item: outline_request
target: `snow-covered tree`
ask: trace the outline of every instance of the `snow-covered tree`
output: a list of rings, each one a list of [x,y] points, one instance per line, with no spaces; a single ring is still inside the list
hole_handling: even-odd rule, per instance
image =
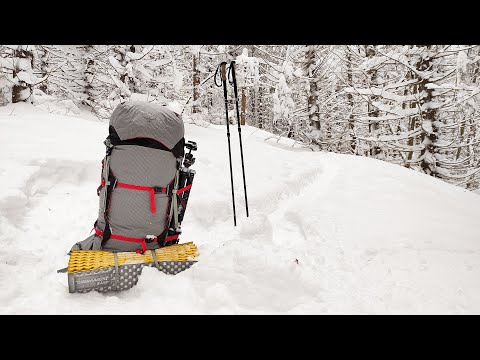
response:
[[[42,79],[35,86],[44,93],[66,99],[70,99],[78,103],[85,99],[85,88],[86,84],[84,78],[85,71],[84,48],[81,46],[55,45],[36,45],[34,55],[35,74]]]
[[[257,95],[259,91],[259,63],[256,57],[248,55],[248,49],[245,47],[240,55],[236,57],[235,62],[236,78],[238,87],[241,124],[245,125],[247,116],[251,119],[249,123],[256,117],[256,110],[258,106],[258,99]],[[249,107],[250,111],[249,117],[247,114],[247,110]],[[247,103],[251,105],[248,107]]]
[[[3,98],[7,93],[11,94],[11,102],[15,103],[28,100],[32,94],[34,86],[38,80],[33,71],[34,47],[33,45],[2,45],[2,57],[0,58],[3,77],[8,83],[2,81],[4,85],[2,88]]]
[[[58,108],[47,104],[55,102],[77,113],[79,104],[88,105],[99,117],[108,118],[117,104],[130,99],[154,102],[165,105],[173,101],[178,102],[187,121],[223,124],[225,120],[223,90],[214,85],[213,77],[221,61],[235,60],[240,110],[240,122],[294,139],[313,149],[367,156],[401,165],[470,189],[480,188],[480,45],[186,45],[0,45],[0,106],[13,102],[28,101],[51,112]],[[236,118],[233,90],[229,85],[228,103],[232,124]]]
[[[292,94],[291,83],[293,79],[293,64],[287,60],[282,63],[281,72],[278,74],[279,80],[273,95],[273,115],[274,127],[283,134],[289,137],[293,137],[294,128],[296,124],[294,115],[295,105]]]
[[[162,45],[122,45],[108,46],[94,45],[85,47],[85,92],[87,96],[85,102],[92,107],[99,116],[109,116],[116,104],[133,98],[165,104],[176,97],[175,94],[181,91],[182,75],[179,71],[176,58],[177,47]]]

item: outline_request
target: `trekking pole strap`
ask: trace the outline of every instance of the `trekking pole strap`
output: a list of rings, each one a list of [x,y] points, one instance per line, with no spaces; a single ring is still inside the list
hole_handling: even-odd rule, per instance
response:
[[[221,82],[219,83],[217,82],[218,76],[218,72],[221,66],[221,64],[217,67],[214,77],[214,82],[217,87],[222,87],[222,83]]]

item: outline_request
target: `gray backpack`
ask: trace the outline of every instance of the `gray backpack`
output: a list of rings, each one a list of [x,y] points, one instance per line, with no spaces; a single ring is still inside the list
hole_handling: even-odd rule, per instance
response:
[[[197,149],[196,142],[185,143],[184,134],[184,126],[181,116],[165,106],[144,102],[130,101],[118,105],[110,117],[109,135],[105,141],[106,154],[102,162],[101,183],[97,190],[100,202],[98,217],[94,225],[95,234],[74,245],[71,250],[104,250],[114,252],[136,251],[140,253],[161,247],[178,243],[181,232],[181,226],[194,176],[196,171],[189,168],[195,161],[190,151]],[[190,150],[185,155],[184,147]]]

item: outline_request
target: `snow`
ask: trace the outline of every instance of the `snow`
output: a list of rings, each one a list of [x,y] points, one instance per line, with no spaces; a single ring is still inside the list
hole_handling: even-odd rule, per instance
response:
[[[126,53],[126,58],[128,58],[130,60],[138,60],[142,58],[145,54],[143,53],[133,53],[129,51],[129,52]]]
[[[196,174],[183,227],[182,242],[194,241],[200,251],[199,263],[174,277],[146,267],[136,287],[121,293],[68,294],[67,275],[55,272],[67,265],[69,247],[88,236],[98,212],[98,198],[96,194],[108,125],[82,112],[80,117],[48,113],[32,105],[21,103],[0,107],[0,184],[0,314],[331,314],[480,313],[480,231],[478,225],[480,197],[476,194],[420,173],[374,159],[311,151],[293,146],[292,139],[275,140],[270,133],[247,126],[242,128],[250,217],[245,216],[237,127],[230,128],[238,227],[233,226],[226,132],[224,125],[197,126],[185,123],[186,139],[198,142],[195,166]]]
[[[461,70],[463,72],[467,72],[467,67],[470,63],[470,59],[468,57],[467,51],[459,51],[457,57],[457,69]]]
[[[113,68],[117,71],[117,73],[121,75],[125,73],[125,69],[120,63],[114,56],[109,56],[108,59]]]
[[[13,57],[8,58],[0,57],[0,70],[3,66],[6,69],[11,70],[15,68],[15,62]],[[8,46],[4,45],[2,46],[6,47]],[[3,71],[1,71],[4,73],[7,73]]]
[[[161,67],[166,65],[172,62],[172,60],[171,58],[168,58],[164,59],[154,60],[149,63],[151,67]]]
[[[35,84],[37,80],[37,79],[33,73],[32,74],[30,69],[30,72],[26,71],[21,71],[17,73],[17,75],[18,79],[28,84]]]
[[[347,93],[357,93],[361,95],[369,95],[380,96],[386,99],[398,102],[404,102],[417,100],[416,95],[403,95],[401,96],[391,92],[385,91],[384,88],[373,87],[365,88],[359,88],[347,87],[343,90]]]
[[[167,104],[167,107],[174,112],[181,115],[182,111],[182,105],[177,101],[172,101]]]
[[[183,73],[176,68],[174,68],[173,80],[173,84],[174,88],[177,93],[181,91],[183,84]]]
[[[257,71],[258,65],[258,59],[255,57],[249,57],[248,54],[248,49],[244,48],[239,56],[236,57],[236,67],[238,75],[245,77],[254,75]]]
[[[30,88],[27,87],[19,91],[18,99],[22,101],[25,100],[29,98],[31,94],[31,92]]]
[[[27,58],[14,57],[15,61],[13,62],[15,63],[15,67],[19,70],[24,71],[30,73],[32,72],[31,63],[31,59]]]
[[[46,94],[39,89],[34,89],[32,95],[33,104],[39,109],[41,109],[47,112],[60,114],[67,115],[77,115],[81,113],[79,109],[72,100],[66,99],[59,99],[53,96]]]
[[[129,96],[131,95],[131,93],[126,84],[122,82],[119,78],[117,78],[115,74],[109,68],[108,73],[109,73],[111,78],[117,87],[121,94],[123,94]],[[116,91],[117,89],[113,90]]]

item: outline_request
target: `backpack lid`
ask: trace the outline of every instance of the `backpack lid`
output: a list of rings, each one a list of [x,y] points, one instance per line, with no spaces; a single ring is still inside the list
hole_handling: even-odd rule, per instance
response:
[[[137,138],[146,138],[158,141],[169,149],[173,149],[176,144],[184,137],[184,125],[181,115],[176,113],[167,107],[158,104],[138,101],[129,101],[117,105],[110,118],[110,124],[115,130],[121,140],[125,140]]]

